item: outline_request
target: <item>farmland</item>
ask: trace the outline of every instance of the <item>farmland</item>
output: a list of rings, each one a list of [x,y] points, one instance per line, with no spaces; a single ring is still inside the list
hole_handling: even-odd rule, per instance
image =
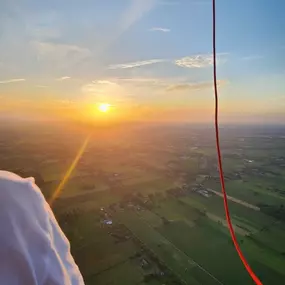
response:
[[[95,132],[86,150],[53,206],[55,214],[71,245],[72,252],[87,285],[138,284],[146,285],[171,284],[209,285],[224,284],[253,284],[234,249],[227,227],[218,177],[214,143],[212,137],[212,129],[204,126],[142,126],[135,128]],[[285,284],[285,209],[285,172],[285,141],[282,135],[283,129],[275,128],[266,129],[238,127],[229,127],[221,132],[226,184],[232,221],[241,248],[253,269],[265,284]],[[15,172],[23,176],[33,176],[47,198],[51,197],[86,137],[86,130],[58,126],[53,128],[43,125],[41,129],[28,125],[24,130],[12,125],[7,128],[2,126],[0,142],[1,168]]]

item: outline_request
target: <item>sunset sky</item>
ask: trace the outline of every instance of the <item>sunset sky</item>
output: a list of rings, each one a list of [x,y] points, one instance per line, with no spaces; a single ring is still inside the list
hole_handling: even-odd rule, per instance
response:
[[[61,115],[66,117],[94,119],[101,117],[95,105],[106,102],[112,106],[108,114],[110,118],[171,121],[211,121],[213,112],[212,67],[212,12],[211,0],[11,0],[0,0],[0,95],[1,103],[0,112],[45,114],[47,116]],[[217,0],[217,38],[219,86],[221,105],[221,117],[224,122],[285,122],[285,1],[259,0]]]

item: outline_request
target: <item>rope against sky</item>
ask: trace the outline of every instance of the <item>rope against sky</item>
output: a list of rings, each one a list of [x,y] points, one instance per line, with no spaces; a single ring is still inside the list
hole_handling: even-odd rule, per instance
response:
[[[239,256],[247,271],[253,280],[257,285],[262,285],[262,283],[259,279],[255,274],[248,263],[241,250],[239,245],[232,225],[228,204],[227,196],[225,186],[224,176],[222,163],[220,146],[219,133],[219,125],[218,116],[219,112],[218,97],[217,79],[216,64],[216,1],[212,0],[213,34],[213,81],[214,85],[215,105],[215,124],[216,146],[217,152],[218,162],[220,177],[220,181],[223,195],[224,205],[225,212],[228,226],[231,236],[233,242],[236,250]]]

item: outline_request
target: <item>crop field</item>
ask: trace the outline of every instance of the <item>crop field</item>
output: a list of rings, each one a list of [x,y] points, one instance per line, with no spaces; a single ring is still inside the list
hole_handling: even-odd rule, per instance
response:
[[[282,204],[282,200],[285,201],[285,196],[280,195],[276,192],[272,192],[267,189],[268,181],[263,183],[264,178],[259,179],[253,178],[248,181],[236,180],[226,181],[226,188],[228,194],[237,198],[256,205],[265,202],[269,204],[276,205]],[[204,183],[206,187],[213,189],[217,191],[221,190],[219,182],[212,181],[208,181]],[[283,184],[279,183],[279,187],[285,191]]]
[[[188,223],[192,223],[201,216],[201,212],[194,208],[188,207],[178,201],[172,199],[168,199],[163,201],[163,203],[160,203],[153,211],[169,220],[169,221],[182,220],[186,219]]]
[[[249,281],[249,279],[234,251],[234,249],[228,236],[218,230],[218,229],[211,225],[211,222],[207,220],[201,220],[194,228],[190,227],[184,222],[176,222],[168,226],[161,228],[161,232],[166,236],[184,252],[189,255],[201,265],[206,270],[210,272],[223,284],[228,284],[234,281],[230,279],[234,272],[239,273],[235,284],[241,284]],[[218,258],[220,262],[216,262]],[[211,285],[215,283],[207,283]],[[221,251],[222,252],[222,258],[221,259]],[[201,251],[203,248],[203,254]]]
[[[148,249],[168,268],[178,277],[183,284],[199,284],[192,276],[191,272],[191,268],[194,268],[196,265],[191,258],[177,248],[168,240],[158,232],[153,229],[150,225],[143,221],[138,217],[129,213],[124,213],[119,216],[120,220],[127,226],[142,243],[147,246]]]
[[[226,222],[218,177],[214,145],[208,139],[207,131],[194,131],[195,135],[181,135],[178,130],[173,131],[169,128],[160,132],[155,131],[147,135],[123,136],[115,141],[112,135],[96,133],[88,148],[69,178],[53,205],[54,212],[63,230],[70,242],[72,254],[82,273],[87,285],[185,285],[228,285],[253,284],[239,259],[232,243]],[[285,284],[285,180],[284,176],[285,156],[284,139],[254,136],[250,132],[249,136],[234,134],[224,137],[223,150],[226,185],[232,222],[242,250],[255,272],[262,280],[264,285]],[[0,137],[0,167],[17,173],[25,177],[33,176],[46,197],[51,196],[69,167],[86,135],[81,133],[73,140],[74,135],[46,130],[41,136],[33,132],[21,139],[20,130],[18,135]]]
[[[206,206],[207,210],[222,214],[218,206],[221,199],[215,196],[208,198],[199,196],[192,198],[193,194],[187,197],[176,199],[163,198],[155,199],[151,210],[143,209],[136,210],[130,209],[117,209],[113,218],[114,225],[124,225],[127,230],[128,239],[117,243],[113,236],[109,236],[111,229],[104,226],[98,226],[99,217],[96,213],[90,219],[90,214],[80,215],[80,219],[75,222],[82,227],[74,227],[73,231],[66,233],[74,246],[74,255],[79,265],[85,269],[84,274],[86,278],[87,284],[117,284],[119,278],[128,284],[144,284],[145,280],[150,284],[161,281],[153,279],[148,280],[145,276],[147,271],[141,267],[139,261],[132,257],[143,250],[147,252],[146,259],[154,259],[164,273],[173,274],[174,281],[183,284],[251,284],[251,281],[237,256],[226,228],[211,219],[194,203],[190,205],[186,201],[190,199]],[[279,222],[279,224],[259,211],[255,211],[239,204],[233,203],[236,207],[232,208],[240,214],[240,218],[235,218],[234,222],[247,224],[245,217],[249,220],[255,231],[247,236],[237,234],[243,250],[253,267],[267,283],[285,279],[284,270],[284,258],[282,254],[284,250],[284,224]],[[81,238],[79,244],[72,240],[79,240],[78,235],[91,237],[89,241]],[[216,206],[208,207],[203,198]],[[149,271],[153,270],[156,265],[151,265]],[[93,222],[93,229],[89,229],[91,221]],[[177,212],[173,217],[169,214]],[[68,229],[72,228],[69,223]]]
[[[266,215],[259,211],[256,211],[234,202],[229,201],[229,206],[232,218],[238,222],[255,228],[256,229],[260,229],[264,227],[272,224],[274,220],[270,217]],[[223,201],[221,197],[213,195],[212,197],[206,198],[200,195],[194,193],[186,197],[180,199],[191,206],[199,208],[204,210],[207,212],[212,213],[222,218],[226,218],[225,217],[223,206]]]

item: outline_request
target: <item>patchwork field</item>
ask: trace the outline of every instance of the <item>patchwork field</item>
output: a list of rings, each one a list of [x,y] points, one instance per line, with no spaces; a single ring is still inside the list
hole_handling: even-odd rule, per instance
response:
[[[128,132],[124,130],[119,133],[100,133],[95,131],[89,145],[53,205],[54,212],[71,245],[72,253],[83,275],[87,285],[163,285],[181,284],[198,285],[228,285],[253,284],[237,255],[228,231],[218,177],[214,143],[209,138],[209,128],[171,127]],[[241,249],[256,273],[265,285],[285,284],[285,192],[284,185],[285,147],[279,133],[264,137],[242,128],[240,131],[222,131],[225,175],[231,218]],[[39,136],[39,129],[22,130],[3,129],[0,139],[0,167],[17,173],[25,177],[32,176],[47,198],[52,195],[67,171],[86,137],[86,133],[74,131],[43,129]]]

